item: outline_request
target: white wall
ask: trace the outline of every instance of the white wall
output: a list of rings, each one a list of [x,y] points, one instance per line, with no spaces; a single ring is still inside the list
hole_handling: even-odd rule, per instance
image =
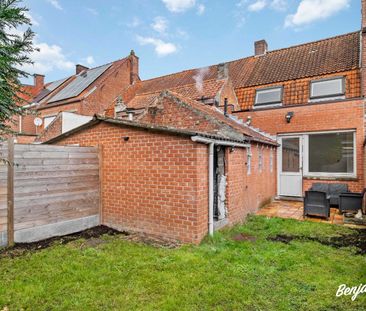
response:
[[[92,120],[92,117],[90,116],[79,115],[79,114],[68,112],[62,112],[62,133],[68,132],[69,131],[86,123]]]

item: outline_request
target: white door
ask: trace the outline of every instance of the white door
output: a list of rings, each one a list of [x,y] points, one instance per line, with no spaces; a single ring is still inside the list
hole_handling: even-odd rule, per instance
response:
[[[302,197],[302,136],[287,136],[285,137],[280,137],[280,144],[278,160],[278,170],[279,174],[278,183],[278,191],[280,196]]]

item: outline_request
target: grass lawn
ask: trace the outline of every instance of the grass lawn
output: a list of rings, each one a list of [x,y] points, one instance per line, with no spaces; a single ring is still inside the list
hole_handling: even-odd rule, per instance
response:
[[[6,306],[10,310],[117,310],[366,310],[366,294],[360,294],[354,302],[350,296],[335,297],[339,284],[354,286],[366,283],[366,255],[355,255],[355,248],[336,248],[313,241],[294,240],[287,244],[267,240],[267,237],[282,234],[324,238],[352,233],[350,229],[332,225],[253,216],[245,224],[217,233],[212,239],[208,239],[199,246],[185,246],[175,249],[159,248],[124,240],[123,236],[102,236],[106,243],[82,248],[83,240],[78,240],[65,245],[59,245],[13,258],[0,258],[0,310]],[[255,236],[256,241],[236,241],[231,238],[239,233]]]

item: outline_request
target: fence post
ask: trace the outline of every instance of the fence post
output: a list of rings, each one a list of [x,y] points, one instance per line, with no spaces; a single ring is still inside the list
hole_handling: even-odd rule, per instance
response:
[[[98,151],[99,179],[99,222],[101,224],[103,224],[103,197],[102,193],[103,187],[103,146],[104,145],[100,144],[98,146]]]
[[[14,138],[8,138],[8,168],[7,173],[8,171],[7,178],[7,234],[8,246],[14,245]]]

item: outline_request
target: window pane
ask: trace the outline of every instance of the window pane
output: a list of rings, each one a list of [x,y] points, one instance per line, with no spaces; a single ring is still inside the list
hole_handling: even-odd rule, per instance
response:
[[[254,104],[270,104],[281,103],[281,96],[282,88],[274,88],[270,89],[262,90],[257,90],[256,97],[256,103]]]
[[[353,137],[354,133],[333,133],[329,134],[317,134],[309,135],[309,172],[319,173],[353,173],[354,159],[354,148]]]
[[[282,141],[282,172],[299,172],[300,170],[300,159],[299,155],[300,153],[299,138],[283,138]]]
[[[335,96],[344,94],[343,87],[343,78],[337,78],[337,79],[322,81],[313,81],[312,84],[312,88],[311,97],[320,97]]]

